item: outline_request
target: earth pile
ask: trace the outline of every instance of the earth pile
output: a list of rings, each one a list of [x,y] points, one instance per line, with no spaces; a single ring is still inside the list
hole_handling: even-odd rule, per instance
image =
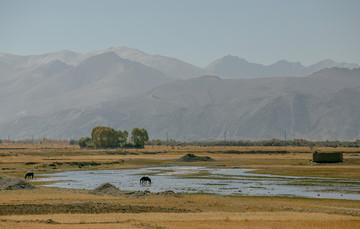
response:
[[[193,162],[210,161],[216,161],[210,157],[206,156],[200,157],[202,156],[197,156],[193,154],[186,154],[186,155],[177,160],[177,161],[184,162]]]
[[[0,190],[10,190],[29,189],[35,189],[38,188],[33,185],[20,178],[13,178],[0,176]]]

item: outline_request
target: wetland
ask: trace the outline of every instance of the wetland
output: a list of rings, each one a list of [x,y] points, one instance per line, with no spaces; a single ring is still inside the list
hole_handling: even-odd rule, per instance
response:
[[[106,182],[114,185],[121,190],[162,192],[168,190],[181,193],[200,193],[205,194],[263,196],[278,196],[318,198],[339,199],[360,200],[360,179],[303,177],[274,175],[256,174],[250,173],[255,169],[237,169],[239,168],[226,169],[203,166],[167,166],[165,167],[155,167],[134,169],[116,170],[74,171],[70,171],[59,173],[42,175],[47,177],[36,179],[40,182],[52,182],[44,186],[63,188],[82,189],[93,189]],[[139,184],[139,179],[144,175],[148,175],[151,174],[152,184],[143,186]]]
[[[37,189],[0,190],[0,228],[7,228],[106,228],[195,228],[249,228],[358,228],[360,224],[360,202],[359,198],[360,156],[354,149],[344,148],[321,148],[316,150],[323,151],[340,150],[344,151],[344,162],[333,164],[317,164],[309,161],[312,155],[307,148],[301,147],[288,148],[289,153],[283,154],[276,153],[282,148],[272,147],[195,147],[191,146],[179,147],[161,147],[147,146],[143,149],[129,149],[124,152],[116,149],[108,150],[89,150],[66,146],[9,146],[0,150],[0,176],[23,179],[27,171],[34,171],[35,179],[27,181]],[[125,193],[154,193],[150,195],[98,195],[90,192],[107,181]],[[215,160],[193,162],[179,161],[180,157],[190,153],[203,157],[209,156]],[[139,179],[146,174],[153,180],[151,186],[140,186]],[[240,154],[230,154],[220,153],[230,150],[245,152]],[[265,151],[269,153],[254,154],[253,151]],[[176,195],[166,191],[173,190]],[[163,191],[162,195],[154,194]]]

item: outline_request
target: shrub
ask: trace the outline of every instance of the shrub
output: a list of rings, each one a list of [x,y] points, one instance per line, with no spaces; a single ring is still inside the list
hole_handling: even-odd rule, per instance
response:
[[[79,142],[79,146],[82,148],[89,147],[93,147],[94,145],[91,138],[89,137],[84,137],[80,139]]]

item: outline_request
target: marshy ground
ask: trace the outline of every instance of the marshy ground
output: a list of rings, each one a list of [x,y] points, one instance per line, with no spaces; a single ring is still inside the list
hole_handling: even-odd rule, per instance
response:
[[[305,198],[205,195],[198,194],[166,195],[114,196],[92,195],[88,190],[66,189],[43,187],[36,179],[29,182],[40,188],[31,190],[0,190],[0,228],[161,228],[360,228],[360,201],[351,200],[317,199]],[[27,171],[32,170],[37,178],[44,174],[68,171],[115,169],[132,169],[168,165],[188,165],[215,166],[225,168],[237,168],[256,169],[254,173],[300,176],[342,178],[360,179],[360,150],[348,148],[320,148],[316,151],[344,151],[344,162],[335,164],[318,164],[311,162],[313,152],[307,147],[294,148],[288,147],[286,155],[279,153],[284,148],[270,147],[166,147],[150,146],[143,149],[122,150],[118,149],[106,150],[87,150],[69,146],[13,146],[0,146],[0,175],[10,177],[23,177]],[[192,153],[199,156],[209,156],[215,161],[187,162],[176,161],[187,153]],[[254,153],[254,151],[265,151],[268,153]]]

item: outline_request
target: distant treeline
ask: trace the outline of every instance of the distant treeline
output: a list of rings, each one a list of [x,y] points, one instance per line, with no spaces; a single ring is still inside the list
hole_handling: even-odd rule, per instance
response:
[[[43,144],[65,145],[69,144],[69,140],[63,139],[50,139],[45,137],[41,139],[22,139],[18,140],[4,139],[0,139],[0,144],[32,144],[36,145]],[[71,145],[71,142],[70,143]]]
[[[281,140],[277,139],[263,140],[256,140],[250,141],[252,140],[240,141],[204,141],[184,142],[173,140],[161,140],[152,140],[145,143],[148,145],[156,145],[179,146],[185,146],[183,145],[192,146],[289,146],[312,147],[349,147],[360,148],[360,140],[352,141],[332,141],[328,140],[324,141],[310,141],[305,139]]]
[[[147,142],[141,142],[140,146],[144,144],[149,145],[154,145],[177,146],[241,146],[288,146],[311,147],[345,147],[360,148],[360,140],[352,141],[332,141],[328,140],[324,141],[312,141],[304,139],[282,140],[277,139],[263,140],[250,140],[228,141],[198,141],[188,142],[173,140],[163,140],[158,139],[154,140],[151,140]],[[70,139],[69,141],[64,139],[60,140],[44,138],[40,140],[27,140],[29,139],[21,140],[14,140],[0,139],[0,144],[59,144],[64,145],[68,144],[73,145],[78,145],[80,140]],[[129,147],[132,145],[125,141],[124,144]],[[127,131],[122,133],[126,136],[125,139],[127,138]],[[145,136],[146,138],[147,134],[146,132]],[[90,138],[87,140],[91,140]]]

